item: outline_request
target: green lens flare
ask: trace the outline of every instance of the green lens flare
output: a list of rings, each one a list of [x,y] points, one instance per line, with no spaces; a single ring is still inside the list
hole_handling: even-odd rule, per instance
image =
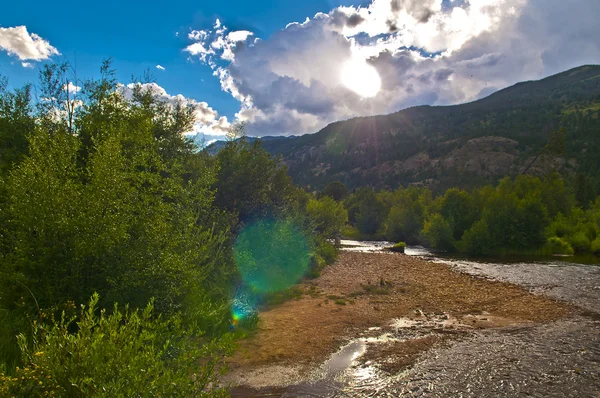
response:
[[[290,221],[268,220],[262,220],[245,227],[238,237],[234,246],[234,256],[239,272],[246,283],[257,293],[263,293],[280,291],[289,288],[300,280],[308,269],[311,255],[311,246],[304,233]]]

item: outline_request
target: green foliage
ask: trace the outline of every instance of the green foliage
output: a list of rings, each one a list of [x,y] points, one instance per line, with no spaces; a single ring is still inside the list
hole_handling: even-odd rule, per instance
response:
[[[384,221],[388,211],[384,205],[384,204],[379,201],[374,191],[370,190],[365,190],[359,200],[358,207],[358,211],[356,215],[356,226],[362,235],[371,236],[378,233]]]
[[[477,215],[477,211],[473,199],[466,191],[453,188],[446,191],[440,200],[439,207],[439,212],[450,228],[452,237],[455,240],[460,239],[466,230],[469,229],[476,219]],[[441,240],[435,240],[442,245],[438,247],[432,246],[436,248],[447,250],[451,247],[451,239],[449,240],[440,236]]]
[[[55,306],[66,300],[81,302],[95,291],[101,292],[106,303],[117,301],[126,302],[138,308],[155,296],[158,310],[173,313],[180,310],[185,296],[210,276],[214,265],[214,255],[225,242],[224,231],[216,231],[213,225],[205,225],[203,213],[211,209],[213,197],[210,187],[214,179],[214,170],[205,166],[202,179],[184,182],[180,165],[169,166],[162,157],[152,135],[152,116],[139,115],[137,105],[115,98],[121,108],[131,107],[129,114],[103,114],[111,122],[95,136],[93,148],[83,167],[79,165],[82,144],[81,137],[57,128],[51,136],[41,129],[35,129],[30,136],[29,155],[12,172],[7,181],[8,208],[6,214],[11,250],[6,253],[4,270],[11,275],[3,280],[4,289],[20,295],[22,288],[15,285],[17,280],[37,294],[41,307]],[[83,120],[95,111],[96,104],[92,103],[81,111]],[[14,298],[3,294],[4,306],[10,305]],[[82,131],[98,126],[81,126]]]
[[[551,250],[552,254],[573,255],[574,251],[570,244],[566,240],[559,237],[552,237],[548,239],[548,245]]]
[[[341,235],[344,238],[352,240],[359,240],[361,237],[359,230],[355,227],[351,225],[347,225],[342,228]]]
[[[424,224],[422,234],[425,239],[433,249],[449,251],[454,250],[454,245],[453,228],[443,215],[437,213],[430,216]]]
[[[250,144],[244,137],[237,140],[228,142],[218,154],[217,159],[219,167],[217,178],[214,185],[216,189],[215,203],[219,208],[238,215],[238,219],[243,222],[250,222],[255,219],[281,215],[288,211],[294,199],[295,190],[287,173],[287,169],[277,159],[272,157],[262,147],[259,139]]]
[[[339,237],[342,229],[348,220],[348,213],[342,204],[336,201],[327,195],[319,199],[311,199],[306,208],[307,213],[313,225],[314,230],[321,236],[326,239],[331,239]]]
[[[600,237],[597,237],[591,244],[591,252],[597,255],[600,255]]]
[[[322,257],[326,264],[332,264],[337,258],[339,254],[339,249],[332,244],[326,241],[320,241],[316,251],[318,255]]]
[[[274,306],[282,304],[287,301],[293,300],[297,300],[303,297],[304,291],[300,287],[296,286],[291,287],[283,290],[271,292],[266,293],[263,297],[263,301],[264,305],[269,306]]]
[[[381,208],[380,215],[389,209],[385,222],[378,230],[387,240],[414,243],[424,243],[435,249],[449,251],[458,250],[469,254],[482,255],[517,253],[538,253],[546,250],[551,251],[546,244],[549,237],[563,238],[570,242],[574,239],[580,243],[573,246],[576,251],[589,250],[589,244],[600,235],[600,200],[585,210],[575,207],[575,198],[558,174],[553,173],[543,178],[525,175],[501,180],[496,187],[486,186],[471,192],[452,188],[433,201],[429,189],[413,187],[391,191],[381,191],[376,194],[370,189],[359,189],[345,201],[349,214],[349,220],[353,225],[344,229],[344,236],[356,238],[375,237],[380,235],[365,234],[365,225],[379,226],[377,213],[373,212],[370,220],[360,219],[361,208]],[[589,242],[582,240],[584,235]]]
[[[63,314],[61,319],[48,326],[36,324],[33,331],[33,344],[29,344],[25,335],[19,335],[19,344],[23,357],[24,369],[19,368],[14,376],[0,379],[0,393],[22,397],[57,395],[75,397],[153,396],[188,397],[215,396],[227,396],[226,391],[218,387],[215,370],[220,369],[222,355],[230,352],[232,346],[228,338],[221,341],[202,341],[201,337],[187,331],[177,317],[165,319],[155,316],[152,302],[141,311],[131,311],[126,307],[122,312],[116,304],[110,315],[104,310],[98,311],[98,295],[93,295],[87,308],[83,307],[78,318],[68,318]]]
[[[331,198],[336,201],[341,201],[345,199],[349,195],[349,191],[347,187],[341,182],[337,181],[333,181],[328,184],[320,193],[320,197],[325,197],[327,196]]]
[[[590,240],[583,231],[581,231],[576,233],[569,238],[569,242],[573,249],[577,253],[582,253],[589,252],[591,248],[591,244]]]
[[[484,256],[492,254],[497,245],[489,231],[488,223],[484,220],[478,220],[463,236],[460,245],[462,251],[475,255],[479,255]]]
[[[385,236],[387,240],[396,241],[405,241],[409,243],[419,243],[420,233],[424,223],[428,207],[431,205],[431,192],[427,189],[411,187],[407,189],[400,189],[393,192],[382,192],[378,195],[390,210],[385,222]]]
[[[7,81],[0,76],[0,178],[5,175],[13,167],[21,161],[28,151],[28,146],[27,135],[33,130],[35,123],[34,119],[31,114],[31,88],[29,85],[11,92],[6,91]]]
[[[395,252],[404,253],[406,248],[406,243],[404,242],[399,242],[397,243],[388,250]]]
[[[276,292],[286,289],[297,283],[305,274],[309,266],[312,250],[311,243],[306,235],[290,220],[265,220],[256,222],[244,228],[237,238],[234,247],[234,255],[237,266],[245,283],[258,293]]]

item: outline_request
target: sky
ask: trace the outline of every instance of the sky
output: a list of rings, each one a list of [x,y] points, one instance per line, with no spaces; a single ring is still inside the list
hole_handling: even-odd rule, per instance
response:
[[[36,80],[43,63],[68,61],[72,67],[72,86],[79,86],[84,78],[97,77],[102,60],[111,57],[119,79],[127,91],[150,69],[155,81],[145,86],[165,101],[184,101],[197,107],[198,121],[193,131],[214,139],[222,137],[233,123],[245,122],[249,136],[297,135],[315,132],[332,122],[359,116],[390,113],[414,105],[446,105],[472,101],[520,81],[542,78],[580,65],[600,63],[600,1],[596,0],[290,0],[220,1],[106,1],[74,6],[54,2],[33,0],[28,2],[6,2],[0,15],[0,74],[8,77],[11,88]]]

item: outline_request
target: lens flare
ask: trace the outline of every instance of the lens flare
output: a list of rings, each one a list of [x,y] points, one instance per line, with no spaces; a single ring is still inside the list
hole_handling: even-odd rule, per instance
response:
[[[255,295],[249,292],[247,288],[240,288],[236,293],[232,301],[232,324],[235,326],[241,321],[252,316],[257,314],[258,310],[258,301]]]
[[[280,291],[289,288],[301,279],[309,267],[311,254],[311,246],[305,234],[289,220],[282,221],[269,219],[256,222],[244,228],[237,238],[234,247],[234,258],[239,271],[245,283],[257,294]]]

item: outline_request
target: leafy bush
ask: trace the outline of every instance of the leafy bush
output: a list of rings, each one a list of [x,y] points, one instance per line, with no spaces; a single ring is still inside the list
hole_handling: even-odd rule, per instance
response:
[[[322,199],[311,199],[307,205],[306,210],[314,230],[315,231],[324,238],[329,239],[337,238],[340,234],[342,229],[348,220],[348,212],[341,203],[337,202],[329,196],[324,196]]]
[[[326,241],[321,241],[317,248],[317,254],[321,256],[326,263],[327,264],[332,264],[337,258],[339,254],[339,249],[332,244]]]
[[[591,247],[591,252],[597,255],[600,255],[600,237],[598,237],[592,242]]]
[[[474,226],[464,233],[461,244],[462,245],[461,250],[467,253],[477,255],[488,255],[492,254],[495,248],[494,241],[490,234],[486,220],[481,220],[472,225]]]
[[[403,253],[405,252],[406,244],[405,242],[399,242],[397,243],[388,250],[395,252]]]
[[[442,250],[453,250],[454,248],[453,230],[451,224],[440,214],[433,214],[425,223],[422,232],[423,237],[427,240],[432,248]]]
[[[577,253],[589,252],[590,250],[591,243],[589,239],[586,235],[585,232],[581,231],[576,233],[569,238],[569,242],[573,249]]]
[[[65,315],[48,327],[41,324],[34,324],[33,343],[29,344],[26,337],[22,334],[18,337],[24,368],[18,368],[13,378],[2,374],[0,381],[0,396],[33,397],[56,395],[74,397],[155,396],[184,397],[227,396],[227,391],[216,384],[217,371],[221,369],[221,356],[230,352],[232,345],[228,337],[218,341],[203,341],[201,337],[183,328],[179,317],[166,318],[155,317],[153,303],[148,304],[143,311],[131,311],[126,307],[122,313],[116,305],[110,315],[105,310],[97,311],[98,295],[94,293],[87,308],[82,306],[80,317],[68,319]]]
[[[552,254],[560,254],[573,255],[574,251],[569,242],[564,239],[555,236],[548,239],[548,245],[550,248]]]
[[[343,238],[354,240],[358,240],[361,238],[360,231],[355,227],[348,225],[347,225],[343,228],[342,229],[341,234]]]

